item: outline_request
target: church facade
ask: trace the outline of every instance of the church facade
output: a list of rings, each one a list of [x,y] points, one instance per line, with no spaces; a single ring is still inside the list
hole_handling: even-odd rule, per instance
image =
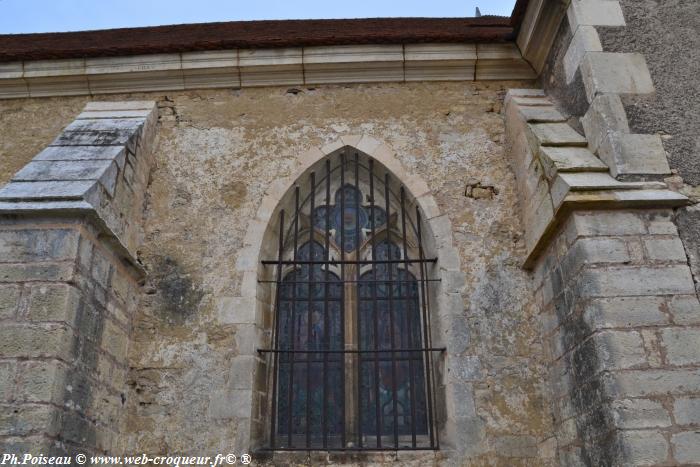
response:
[[[693,1],[519,0],[510,18],[316,20],[223,23],[0,37],[0,452],[21,455],[208,456],[249,454],[256,465],[478,465],[501,466],[700,465],[700,271],[698,125],[697,29],[700,11]]]

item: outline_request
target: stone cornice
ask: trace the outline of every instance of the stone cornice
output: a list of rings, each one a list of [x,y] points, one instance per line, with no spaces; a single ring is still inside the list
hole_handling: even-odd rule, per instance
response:
[[[79,59],[44,60],[4,63],[0,64],[0,99],[18,98],[154,91],[287,85],[313,85],[318,84],[423,81],[454,81],[535,79],[535,74],[514,43],[498,44],[442,44],[362,45],[265,49],[244,49]]]

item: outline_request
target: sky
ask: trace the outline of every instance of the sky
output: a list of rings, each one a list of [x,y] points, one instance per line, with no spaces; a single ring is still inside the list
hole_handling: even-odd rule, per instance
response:
[[[511,13],[516,0],[294,0],[74,0],[0,0],[0,34],[67,31],[189,23],[266,19],[356,18],[369,17],[457,17],[474,16],[477,5],[483,15],[491,14],[505,16]]]

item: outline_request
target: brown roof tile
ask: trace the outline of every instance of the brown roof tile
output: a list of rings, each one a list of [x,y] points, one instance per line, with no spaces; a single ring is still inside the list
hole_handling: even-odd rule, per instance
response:
[[[261,48],[363,44],[392,44],[438,42],[444,43],[469,42],[506,42],[514,39],[514,29],[518,27],[527,0],[518,0],[513,18],[490,16],[475,18],[390,18],[299,20],[246,21],[192,24],[55,33],[0,35],[0,62],[23,60],[78,58],[228,49],[233,48]]]

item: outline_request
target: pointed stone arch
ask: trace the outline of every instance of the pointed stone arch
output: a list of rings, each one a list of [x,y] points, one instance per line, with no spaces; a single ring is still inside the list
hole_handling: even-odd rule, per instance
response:
[[[344,151],[357,151],[373,159],[403,185],[409,198],[413,200],[421,212],[426,255],[439,259],[429,274],[441,281],[431,283],[429,297],[433,304],[430,321],[433,346],[446,346],[449,350],[439,360],[436,370],[438,404],[437,409],[441,441],[444,447],[458,447],[456,421],[450,414],[454,413],[455,399],[454,394],[461,389],[450,383],[452,377],[447,370],[452,344],[459,348],[457,334],[451,331],[455,326],[453,310],[464,310],[461,292],[465,284],[465,276],[461,271],[460,254],[453,244],[452,225],[447,215],[441,213],[429,187],[421,177],[406,171],[391,147],[368,135],[349,135],[320,148],[313,147],[299,155],[297,165],[288,176],[277,180],[270,185],[261,201],[255,218],[249,223],[244,240],[244,246],[237,256],[236,269],[242,276],[240,294],[231,308],[235,316],[219,314],[223,324],[237,324],[236,339],[240,359],[246,359],[252,369],[249,381],[239,382],[239,387],[246,387],[251,393],[243,410],[250,409],[250,424],[248,433],[240,433],[241,448],[255,448],[263,444],[266,437],[267,376],[268,372],[264,359],[257,353],[257,348],[268,347],[272,329],[273,301],[270,284],[259,281],[272,279],[260,262],[264,259],[275,258],[277,253],[278,212],[287,200],[291,199],[296,184],[327,158]]]

